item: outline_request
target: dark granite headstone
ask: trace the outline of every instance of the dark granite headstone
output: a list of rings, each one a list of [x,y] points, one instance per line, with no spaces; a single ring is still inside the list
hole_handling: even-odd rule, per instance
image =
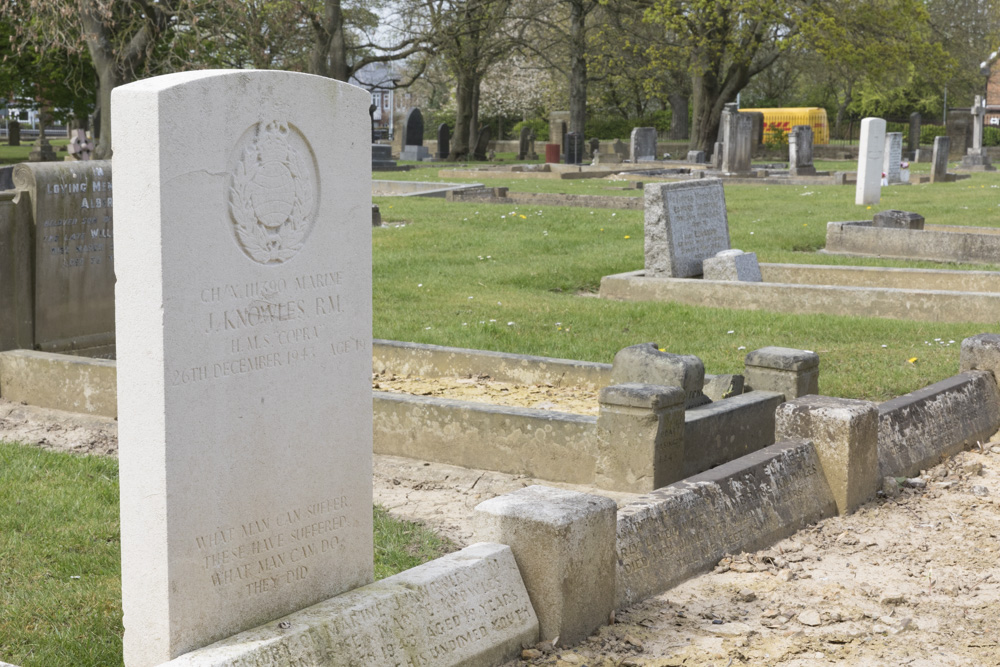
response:
[[[449,126],[445,123],[441,123],[438,128],[437,133],[437,150],[435,157],[446,160],[450,152],[450,137],[451,135]]]
[[[951,139],[947,136],[939,136],[934,139],[932,160],[931,183],[944,182],[947,180],[947,170]]]
[[[8,146],[20,146],[20,132],[21,128],[18,120],[11,120],[8,125]]]
[[[915,152],[920,148],[921,116],[920,112],[912,112],[909,118],[909,133],[907,145],[907,149],[910,154],[910,159],[915,158]]]
[[[489,144],[492,139],[491,135],[492,133],[489,125],[481,127],[476,144],[474,155],[474,159],[479,160],[486,160],[488,157],[487,153]]]
[[[581,164],[583,161],[584,141],[582,133],[574,132],[566,133],[564,153],[564,162],[567,164]]]
[[[422,114],[419,108],[413,108],[408,112],[404,122],[404,146],[422,146],[424,135],[424,123]]]

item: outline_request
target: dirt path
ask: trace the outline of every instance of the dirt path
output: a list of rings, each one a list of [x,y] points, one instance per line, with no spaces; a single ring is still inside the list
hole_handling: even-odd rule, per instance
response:
[[[1000,460],[1000,443],[988,443],[982,451],[966,452],[927,472],[896,498],[880,498],[850,516],[830,518],[762,552],[725,558],[716,569],[618,614],[614,623],[570,650],[544,645],[526,651],[523,659],[509,665],[692,666],[778,665],[792,667],[837,664],[867,666],[1000,665]],[[374,498],[402,518],[420,520],[463,546],[472,540],[471,509],[483,500],[536,482],[528,478],[392,457],[375,456]],[[110,455],[117,452],[117,429],[114,421],[0,402],[0,438],[38,444],[50,449]],[[454,381],[455,387],[410,380],[408,389],[416,393],[434,392],[470,400],[466,392],[484,394],[484,400],[495,401],[490,392],[537,407],[540,402],[567,409],[553,388],[498,386],[479,380]],[[596,409],[596,396],[573,390],[566,400]],[[386,378],[376,379],[382,389],[401,389]],[[630,495],[604,493],[624,504]]]

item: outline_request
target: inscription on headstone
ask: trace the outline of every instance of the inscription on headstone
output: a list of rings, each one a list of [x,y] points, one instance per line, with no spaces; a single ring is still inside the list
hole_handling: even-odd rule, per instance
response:
[[[660,183],[646,185],[644,190],[645,226],[645,267],[647,276],[691,277],[703,274],[703,260],[731,247],[723,186],[720,179],[703,179],[696,182]]]
[[[34,228],[34,343],[39,350],[56,352],[89,349],[96,355],[110,354],[114,343],[115,318],[114,295],[113,193],[110,161],[24,163],[16,165],[13,174],[14,188],[29,192]]]
[[[885,144],[885,137],[886,121],[880,118],[869,117],[862,120],[859,153],[858,172],[856,190],[856,205],[870,205],[877,204],[880,200],[881,177]]]
[[[115,88],[112,95],[117,183],[116,309],[121,497],[122,583],[125,663],[130,667],[150,666],[372,581],[371,397],[371,254],[369,142],[356,140],[368,134],[368,92],[332,79],[290,72],[209,70],[166,75]],[[188,122],[190,108],[227,109],[200,117],[195,131]],[[149,151],[150,146],[171,146],[171,151]]]

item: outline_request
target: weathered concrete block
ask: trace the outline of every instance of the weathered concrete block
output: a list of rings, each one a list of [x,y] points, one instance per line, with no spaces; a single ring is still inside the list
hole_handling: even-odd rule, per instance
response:
[[[878,407],[871,402],[814,395],[810,395],[786,401],[776,409],[776,435],[777,439],[804,438],[812,440],[816,446],[824,474],[832,492],[840,513],[849,513],[873,497],[880,483],[878,460]]]
[[[750,352],[745,359],[745,373],[746,383],[751,391],[763,390],[772,391],[784,394],[786,400],[805,395],[818,393],[819,357],[815,352],[789,348],[770,346]]]
[[[706,163],[707,159],[704,151],[698,150],[693,151],[688,151],[686,159],[688,163],[701,164]]]
[[[889,228],[919,230],[923,230],[925,220],[923,216],[917,213],[898,210],[887,210],[876,213],[873,219],[874,227],[881,228]]]
[[[685,391],[687,408],[702,404],[708,401],[702,392],[704,385],[704,364],[698,357],[691,355],[679,355],[661,351],[656,343],[646,343],[623,348],[614,357],[610,379],[610,384],[639,383],[681,387]]]
[[[783,394],[767,391],[755,391],[686,410],[683,439],[684,464],[682,477],[689,477],[771,445],[775,443],[775,408],[785,400]]]
[[[622,608],[664,591],[700,572],[710,569],[725,555],[764,548],[808,525],[836,513],[836,504],[820,468],[819,460],[811,442],[798,440],[780,442],[704,473],[653,492],[619,510],[617,529],[617,607]]]
[[[744,376],[737,374],[719,374],[717,375],[706,375],[703,393],[712,401],[716,401],[740,395],[744,393]]]
[[[1000,427],[1000,393],[993,375],[988,370],[975,370],[965,372],[921,389],[879,404],[879,427],[878,442],[879,470],[881,476],[912,476],[939,463],[942,456],[951,456],[980,442],[986,442]]]
[[[597,423],[597,455],[595,481],[602,488],[634,492],[652,491],[683,477],[684,393],[680,387],[633,383],[604,387],[599,393],[600,411]]]
[[[504,545],[480,543],[385,579],[335,597],[272,622],[170,660],[164,667],[199,667],[283,665],[393,667],[400,665],[479,665],[498,666],[517,657],[523,645],[537,642],[539,625],[510,547]]]
[[[1000,335],[985,333],[964,339],[961,344],[960,361],[960,371],[983,370],[992,372],[995,378],[1000,378]]]
[[[116,365],[115,361],[28,350],[13,350],[0,353],[0,396],[7,400],[53,409],[117,418],[117,380]]]
[[[715,257],[703,259],[703,280],[718,280],[756,282],[762,282],[760,267],[755,253],[746,253],[737,249],[720,251]]]
[[[476,539],[508,544],[512,550],[539,622],[541,640],[549,640],[559,637],[561,645],[573,645],[607,622],[615,602],[615,557],[616,503],[609,498],[535,485],[484,502],[475,507]]]

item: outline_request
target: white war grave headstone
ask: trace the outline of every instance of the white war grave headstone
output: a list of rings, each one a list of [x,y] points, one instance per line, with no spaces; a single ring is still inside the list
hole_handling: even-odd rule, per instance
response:
[[[112,98],[118,222],[116,285],[124,654],[127,667],[153,665],[370,582],[373,575],[372,515],[371,278],[369,92],[332,79],[292,72],[209,70],[166,75],[115,88]],[[188,120],[192,109],[205,110],[193,126]]]
[[[645,241],[645,267],[647,275],[653,277],[692,277],[703,274],[703,260],[714,256],[720,251],[731,248],[723,185],[719,178],[684,182],[647,184],[644,191]]]
[[[874,205],[880,201],[881,187],[881,177],[883,165],[883,155],[885,146],[886,120],[879,118],[869,117],[862,120],[861,127],[856,192],[856,205]]]

